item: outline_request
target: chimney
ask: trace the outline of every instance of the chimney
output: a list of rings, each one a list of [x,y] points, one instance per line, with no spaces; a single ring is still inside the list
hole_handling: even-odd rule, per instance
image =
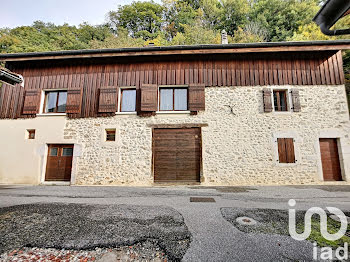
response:
[[[223,29],[221,32],[221,44],[228,44],[228,39],[227,32]]]

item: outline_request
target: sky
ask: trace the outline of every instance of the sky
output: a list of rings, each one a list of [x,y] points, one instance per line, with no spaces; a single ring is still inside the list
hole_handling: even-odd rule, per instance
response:
[[[0,0],[1,11],[0,28],[7,27],[12,28],[24,25],[31,25],[33,21],[40,20],[46,22],[52,22],[58,25],[61,25],[66,22],[71,25],[78,25],[84,22],[87,22],[92,25],[101,24],[105,21],[106,15],[108,11],[117,9],[118,5],[130,4],[133,0]]]

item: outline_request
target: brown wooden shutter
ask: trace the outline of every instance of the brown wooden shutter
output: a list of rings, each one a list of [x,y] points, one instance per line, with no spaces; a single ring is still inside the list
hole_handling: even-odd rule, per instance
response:
[[[189,85],[188,100],[188,107],[190,111],[204,111],[205,109],[205,86],[204,84],[200,84],[196,83],[198,84],[191,84]]]
[[[29,90],[25,91],[24,105],[23,108],[23,114],[35,114],[38,112],[38,108],[40,103],[39,98],[39,91],[37,90]]]
[[[278,145],[279,163],[295,163],[294,141],[294,139],[292,138],[278,138],[277,141]]]
[[[158,107],[158,89],[157,85],[147,84],[143,84],[141,87],[141,111],[148,112],[153,112],[157,111]]]
[[[114,87],[103,87],[105,88],[100,88],[99,102],[98,111],[100,113],[105,113],[116,112],[117,110],[117,100],[118,92],[117,94],[118,89]]]
[[[82,96],[83,90],[84,89],[80,88],[78,89],[68,89],[67,92],[67,102],[66,113],[74,114],[78,114],[81,113]]]
[[[287,163],[295,163],[295,159],[294,144],[294,139],[292,138],[285,138],[286,153],[287,157]]]
[[[296,112],[300,112],[301,110],[300,100],[299,95],[299,90],[295,89],[292,89],[291,91],[293,107],[293,111]]]
[[[271,95],[272,97],[272,93],[271,89],[265,88],[263,90],[263,98],[264,108],[264,112],[272,112],[273,108],[272,107],[272,100]]]

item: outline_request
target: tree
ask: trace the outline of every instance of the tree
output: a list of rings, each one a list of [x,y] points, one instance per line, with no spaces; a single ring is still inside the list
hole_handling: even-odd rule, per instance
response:
[[[94,39],[89,42],[89,48],[95,49],[112,48],[133,47],[140,47],[144,46],[144,40],[141,38],[133,38],[129,36],[127,30],[122,28],[119,31],[118,36],[111,34],[108,36],[102,41],[98,40],[99,39]]]
[[[22,26],[11,29],[6,28],[0,29],[0,52],[30,52],[98,48],[141,47],[152,42],[156,45],[220,44],[220,33],[224,28],[228,33],[229,43],[273,41],[292,41],[338,39],[347,37],[329,37],[324,35],[312,21],[319,8],[319,0],[163,0],[162,4],[138,1],[127,5],[120,6],[114,11],[108,12],[108,23],[94,26],[84,22],[78,26],[65,25],[57,25],[40,21],[35,21],[32,26]],[[339,21],[334,28],[350,28],[350,15]]]
[[[285,41],[288,37],[292,37],[294,32],[298,30],[299,27],[312,22],[312,19],[320,7],[318,5],[318,0],[256,0],[252,8],[249,16],[251,21],[254,21],[258,23],[268,31],[268,41]]]
[[[206,44],[220,44],[221,42],[221,36],[220,32],[202,27],[203,26],[197,25],[193,26],[183,25],[184,29],[184,33],[178,32],[175,37],[174,37],[170,43],[172,45],[185,45]]]
[[[333,40],[337,38],[335,37],[328,36],[322,33],[320,29],[316,24],[312,23],[311,23],[299,27],[297,31],[295,31],[292,37],[288,37],[287,40],[290,41],[301,41],[320,40]]]
[[[190,6],[195,10],[200,8],[201,6],[201,0],[182,0],[182,2],[186,3]]]
[[[165,13],[164,11],[165,21],[165,30],[169,39],[171,39],[179,32],[184,33],[184,29],[183,24],[193,26],[196,22],[199,16],[199,9],[195,10],[190,4],[184,1],[175,0],[163,1]]]
[[[32,26],[24,26],[11,29],[0,29],[0,52],[28,52],[51,51],[61,50],[84,49],[89,48],[89,45],[92,40],[103,41],[109,36],[113,36],[108,27],[104,25],[98,26],[92,26],[84,23],[78,27],[72,26],[65,24],[61,26],[57,26],[51,23],[45,23],[41,21],[35,21]]]
[[[209,27],[220,31],[224,28],[229,35],[233,35],[234,31],[238,29],[238,27],[243,27],[247,21],[248,15],[250,11],[250,7],[247,0],[220,0],[222,1],[214,0],[203,0],[202,4],[204,23]]]
[[[244,27],[248,20],[247,21],[249,10],[250,12],[250,7],[247,0],[222,0],[221,5],[222,5],[221,9],[222,9],[220,16],[220,25],[215,28],[219,30],[225,29],[229,35],[233,35],[235,30],[236,30],[240,27]]]
[[[202,3],[201,8],[203,11],[203,15],[202,22],[203,20],[203,25],[210,28],[217,28],[220,23],[220,18],[222,10],[221,9],[221,5],[219,1],[217,0],[202,0],[201,5]]]
[[[109,26],[106,24],[102,25],[92,26],[85,22],[85,23],[80,24],[79,28],[77,31],[77,35],[79,40],[84,43],[88,44],[91,40],[104,41],[107,37],[111,36],[111,32]]]
[[[329,40],[344,39],[348,39],[348,35],[333,36],[329,36],[322,33],[320,29],[315,23],[311,22],[311,23],[300,26],[297,31],[294,32],[292,37],[287,38],[288,41],[303,41],[322,40]],[[349,28],[350,26],[350,16],[346,16],[338,21],[331,29],[331,30]]]
[[[229,37],[229,42],[232,43],[246,43],[259,42],[263,42],[265,41],[265,37],[264,34],[259,34],[258,32],[254,32],[251,27],[246,27],[243,29],[239,27],[234,33],[234,36],[230,38]]]
[[[127,29],[130,35],[134,37],[140,37],[146,40],[151,39],[157,37],[157,33],[161,30],[161,28],[163,21],[163,6],[152,1],[150,2],[145,2],[137,1],[129,5],[119,6],[117,11],[113,11],[109,12],[108,17],[108,23],[117,34],[119,28],[123,28]]]

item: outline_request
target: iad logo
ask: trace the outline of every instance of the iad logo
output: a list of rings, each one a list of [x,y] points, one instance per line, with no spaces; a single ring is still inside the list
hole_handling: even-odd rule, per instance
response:
[[[303,233],[296,233],[296,212],[294,208],[289,208],[289,233],[292,238],[300,241],[305,240],[309,237],[311,233],[312,225],[311,219],[314,214],[318,214],[320,217],[320,227],[321,235],[326,239],[330,241],[334,241],[339,239],[345,235],[347,228],[348,224],[347,219],[345,215],[340,209],[333,207],[325,207],[329,212],[339,217],[340,224],[340,228],[337,232],[332,234],[328,233],[327,226],[327,215],[325,211],[321,208],[317,207],[312,207],[306,211],[304,219],[304,229]],[[338,260],[348,259],[348,245],[349,244],[345,243],[344,247],[339,247],[335,252],[335,258],[340,259]],[[320,259],[330,259],[334,258],[332,254],[333,253],[330,247],[321,248],[321,252]],[[295,199],[290,199],[288,203],[290,207],[295,207],[296,203]],[[317,248],[315,243],[314,247],[313,258],[317,260]],[[340,252],[344,252],[341,256]]]

